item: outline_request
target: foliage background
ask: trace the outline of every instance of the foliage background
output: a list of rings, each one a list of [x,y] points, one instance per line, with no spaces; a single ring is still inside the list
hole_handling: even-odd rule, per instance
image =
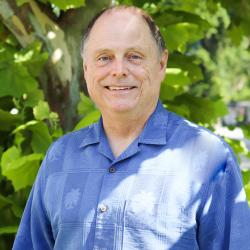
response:
[[[0,0],[0,249],[10,249],[32,184],[47,149],[51,142],[65,133],[88,125],[97,120],[100,114],[87,96],[82,71],[82,64],[79,52],[81,35],[91,17],[104,7],[115,3],[115,1],[59,0]],[[237,1],[227,0],[121,0],[115,4],[132,4],[143,8],[153,16],[160,28],[166,42],[170,55],[166,77],[162,85],[160,97],[166,108],[210,129],[214,130],[228,111],[229,104],[250,99],[250,18],[250,2],[242,0]],[[243,154],[250,155],[243,141],[224,138],[230,143],[237,155]],[[250,139],[250,123],[238,116],[238,122],[234,125],[241,128],[246,138]],[[247,195],[250,202],[250,170],[242,170]]]

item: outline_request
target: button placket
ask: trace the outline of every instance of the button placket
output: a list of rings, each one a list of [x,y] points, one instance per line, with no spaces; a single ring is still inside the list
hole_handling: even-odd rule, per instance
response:
[[[119,208],[117,204],[117,196],[112,192],[110,193],[110,187],[112,191],[116,186],[119,181],[115,178],[114,178],[117,171],[117,167],[113,161],[108,165],[106,165],[106,172],[103,177],[103,180],[99,198],[99,202],[97,206],[96,223],[95,233],[94,246],[98,249],[106,249],[105,246],[108,249],[113,249],[114,239],[118,237],[117,228],[117,224],[121,225],[121,220],[117,221],[117,213]],[[109,240],[105,240],[107,233],[109,236]]]
[[[110,168],[109,166],[109,170],[108,168],[109,173],[115,173],[116,171],[116,167],[112,166]]]
[[[102,213],[107,212],[108,208],[108,206],[104,204],[101,204],[99,208],[99,211]]]

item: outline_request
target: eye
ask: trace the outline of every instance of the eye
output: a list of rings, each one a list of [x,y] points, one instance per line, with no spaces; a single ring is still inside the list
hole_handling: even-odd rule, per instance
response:
[[[139,63],[143,60],[143,57],[141,55],[134,53],[128,55],[128,59],[130,62],[138,64]]]
[[[111,61],[112,60],[111,56],[107,55],[102,55],[98,57],[97,58],[97,64],[101,66],[104,65],[105,65]]]

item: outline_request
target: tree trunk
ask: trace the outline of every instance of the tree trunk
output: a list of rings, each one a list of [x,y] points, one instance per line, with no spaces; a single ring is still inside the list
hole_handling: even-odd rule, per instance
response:
[[[84,88],[84,80],[82,70],[82,61],[80,55],[80,42],[83,31],[90,19],[99,11],[110,4],[110,0],[97,1],[99,0],[86,1],[86,6],[78,9],[73,9],[63,13],[58,19],[49,8],[32,0],[18,8],[14,0],[0,0],[0,18],[6,27],[9,29],[19,42],[22,47],[26,47],[38,39],[44,44],[44,49],[48,51],[49,55],[49,59],[44,70],[39,78],[40,85],[43,89],[52,110],[59,113],[61,124],[64,130],[68,131],[72,129],[77,119],[76,108],[79,98],[79,90]]]

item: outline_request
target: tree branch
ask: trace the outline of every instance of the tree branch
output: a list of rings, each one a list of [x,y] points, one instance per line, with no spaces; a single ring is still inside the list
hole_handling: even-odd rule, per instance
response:
[[[16,38],[18,40],[22,47],[26,47],[27,46],[35,40],[33,34],[29,34],[26,29],[25,26],[22,21],[12,8],[9,3],[11,1],[4,0],[0,0],[0,17],[3,23],[10,31]]]
[[[45,14],[41,11],[36,3],[32,0],[29,4],[33,13],[30,13],[30,20],[37,36],[44,41],[51,56],[50,61],[51,66],[55,69],[55,72],[61,83],[64,86],[71,82],[72,76],[71,58],[65,39],[65,35],[63,30]]]

